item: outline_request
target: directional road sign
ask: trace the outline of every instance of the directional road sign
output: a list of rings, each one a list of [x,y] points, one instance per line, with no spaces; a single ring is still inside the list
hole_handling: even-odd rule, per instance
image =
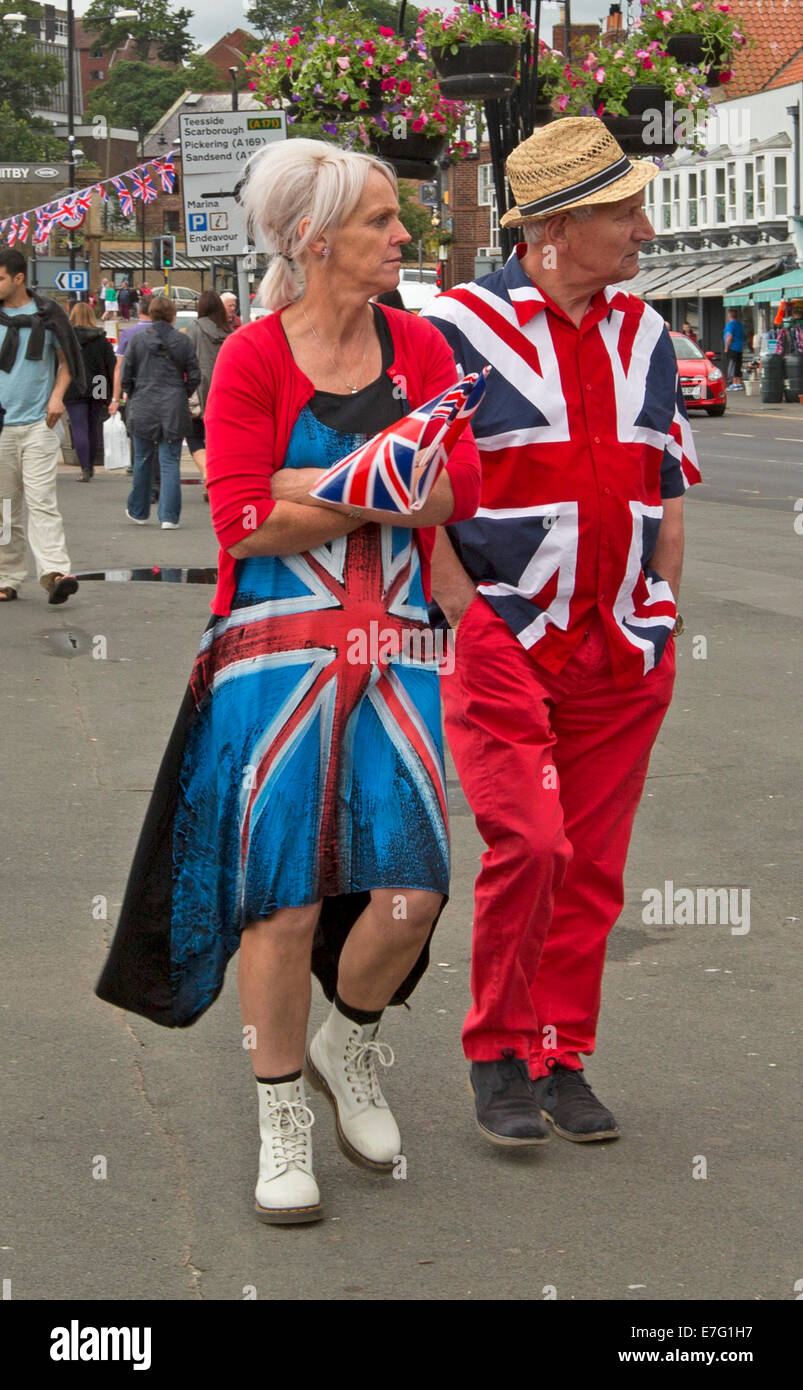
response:
[[[87,291],[89,287],[89,275],[87,270],[62,270],[55,275],[54,280],[55,287],[64,291],[74,292]]]
[[[241,110],[232,112],[181,113],[180,118],[183,199],[187,257],[199,258],[243,255],[249,250],[244,214],[236,194],[243,167],[250,156],[269,143],[286,139],[285,117],[282,111]]]

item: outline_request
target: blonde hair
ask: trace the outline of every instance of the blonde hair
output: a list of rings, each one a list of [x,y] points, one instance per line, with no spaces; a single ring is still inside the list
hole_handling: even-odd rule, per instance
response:
[[[93,327],[98,323],[94,312],[88,303],[79,301],[72,308],[69,315],[70,323],[74,326]]]
[[[394,170],[380,159],[361,152],[343,150],[326,142],[299,138],[263,147],[247,162],[246,181],[241,197],[251,236],[257,228],[264,238],[267,251],[273,258],[256,294],[257,301],[269,309],[278,309],[302,297],[306,287],[304,268],[309,245],[327,231],[334,231],[358,206],[370,171],[377,170],[387,179],[396,195],[399,188]],[[306,217],[310,223],[302,238],[298,233],[299,222]]]

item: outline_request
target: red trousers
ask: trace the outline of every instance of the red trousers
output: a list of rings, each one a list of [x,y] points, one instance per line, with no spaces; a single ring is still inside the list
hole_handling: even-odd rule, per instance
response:
[[[465,794],[487,847],[476,883],[471,983],[473,1002],[463,1029],[464,1051],[471,1061],[496,1060],[504,1047],[529,1062],[532,1077],[546,1074],[548,1057],[579,1069],[579,1054],[594,1050],[607,936],[624,903],[623,874],[634,817],[643,789],[651,750],[671,698],[675,670],[674,641],[670,639],[661,662],[635,688],[615,688],[603,630],[598,619],[559,676],[540,668],[482,597],[476,598],[456,629],[455,672],[442,678],[448,741]]]

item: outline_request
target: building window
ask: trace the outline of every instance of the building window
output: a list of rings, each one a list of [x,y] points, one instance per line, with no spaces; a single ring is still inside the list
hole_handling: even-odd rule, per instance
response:
[[[758,220],[765,216],[766,201],[765,184],[765,161],[763,156],[757,156],[755,162],[755,178],[756,182],[755,215]]]
[[[690,173],[688,181],[688,224],[690,228],[695,228],[699,225],[698,212],[698,177],[696,173]]]
[[[752,163],[746,162],[744,169],[744,178],[745,182],[744,195],[744,220],[754,220],[755,216],[754,185],[754,167]]]
[[[724,168],[717,168],[715,172],[715,212],[714,221],[718,224],[724,224],[726,221],[726,204],[725,191],[726,185]]]
[[[736,167],[735,162],[730,162],[727,166],[727,202],[728,220],[734,223],[737,219]]]
[[[163,215],[163,233],[169,233],[176,234],[180,232],[180,212],[177,210],[166,210]]]
[[[489,248],[498,251],[500,246],[498,211],[493,176],[492,164],[478,164],[478,193],[477,198],[479,206],[488,206],[490,213]]]
[[[710,220],[707,197],[707,172],[701,169],[698,174],[699,186],[699,217],[700,225],[706,225]]]
[[[671,181],[669,177],[662,177],[661,182],[662,222],[662,230],[668,230],[671,226]]]
[[[672,181],[672,224],[675,229],[680,228],[681,224],[680,178],[680,175],[674,175]]]
[[[104,70],[89,70],[89,76],[90,80],[99,81],[104,81]]]
[[[785,156],[774,158],[774,170],[775,216],[787,216],[788,206],[787,175],[787,160]]]

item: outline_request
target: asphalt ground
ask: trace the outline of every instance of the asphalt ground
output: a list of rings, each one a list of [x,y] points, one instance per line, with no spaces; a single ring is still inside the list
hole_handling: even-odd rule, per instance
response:
[[[391,1010],[383,1030],[398,1058],[385,1087],[404,1136],[406,1177],[383,1180],[350,1166],[335,1146],[331,1114],[315,1096],[314,1154],[327,1217],[318,1226],[277,1229],[256,1222],[252,1205],[259,1144],[255,1092],[242,1039],[233,968],[220,999],[193,1028],[172,1032],[99,1002],[92,993],[113,929],[149,794],[209,612],[210,587],[180,583],[85,582],[65,607],[50,607],[32,578],[0,616],[4,670],[1,739],[4,778],[2,1004],[3,1112],[0,1276],[13,1300],[543,1300],[791,1300],[801,1288],[794,1222],[798,1189],[796,983],[799,979],[801,546],[793,500],[752,506],[722,474],[714,496],[690,494],[676,695],[654,756],[630,851],[625,910],[611,937],[597,1054],[586,1068],[596,1090],[617,1116],[623,1137],[613,1144],[573,1145],[555,1137],[545,1149],[508,1151],[491,1146],[476,1129],[459,1032],[468,1001],[472,894],[481,844],[451,767],[453,886],[426,976],[406,1009]],[[123,518],[127,479],[100,472],[91,486],[76,486],[74,470],[61,469],[59,494],[75,571],[213,565],[217,554],[208,514],[189,464],[180,531],[134,526]],[[651,925],[643,920],[643,893],[672,885],[750,888],[750,930],[736,935],[730,925]],[[721,420],[695,423],[701,453],[729,453],[721,436],[737,414],[743,428],[799,437],[802,414],[789,407],[767,416],[750,397]],[[310,1027],[316,1028],[326,1010],[316,986]],[[799,476],[800,451],[787,444],[790,479]]]

